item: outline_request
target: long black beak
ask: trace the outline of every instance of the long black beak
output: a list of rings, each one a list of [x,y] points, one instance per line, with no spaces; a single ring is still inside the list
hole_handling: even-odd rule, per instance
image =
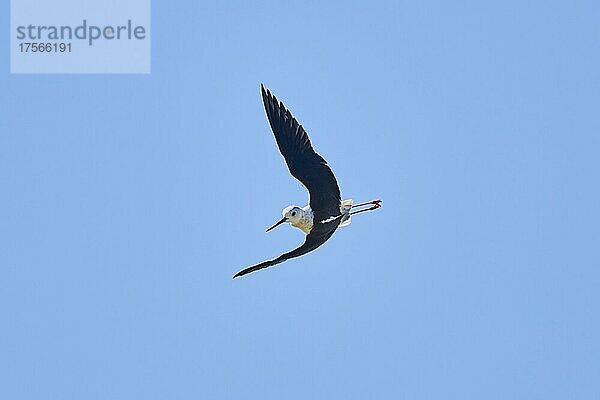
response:
[[[281,224],[285,222],[286,222],[286,218],[284,217],[272,226],[267,229],[266,232],[268,232],[270,231]]]

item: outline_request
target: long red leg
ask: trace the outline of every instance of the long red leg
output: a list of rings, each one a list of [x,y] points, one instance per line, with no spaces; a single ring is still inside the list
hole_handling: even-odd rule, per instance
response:
[[[350,212],[350,215],[358,214],[359,213],[373,210],[377,209],[381,207],[381,200],[375,200],[373,201],[354,205],[351,207],[358,207],[366,205],[372,204],[372,206],[368,208],[352,212]]]
[[[369,205],[371,204],[380,206],[380,203],[383,201],[381,200],[373,200],[368,202],[357,204],[352,205],[352,207],[358,207],[362,206]]]

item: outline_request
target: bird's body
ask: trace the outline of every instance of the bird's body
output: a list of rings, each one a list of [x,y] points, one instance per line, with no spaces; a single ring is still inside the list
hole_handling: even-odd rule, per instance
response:
[[[281,214],[285,217],[288,215],[286,222],[289,222],[291,226],[295,227],[301,230],[306,234],[310,233],[313,227],[314,221],[314,214],[309,204],[303,207],[293,206],[285,207]],[[329,222],[336,218],[341,218],[340,227],[349,225],[351,218],[349,213],[352,205],[352,200],[343,200],[341,203],[339,216],[333,216],[328,220],[321,221],[324,222]],[[297,214],[291,215],[294,210]]]
[[[327,241],[339,227],[349,225],[352,214],[381,207],[380,200],[354,205],[351,200],[341,201],[340,191],[335,176],[324,158],[315,152],[305,130],[290,113],[280,101],[261,85],[262,97],[266,112],[279,149],[285,160],[291,174],[297,179],[309,190],[310,202],[306,207],[290,206],[282,210],[283,218],[267,230],[267,232],[279,225],[286,222],[297,228],[301,229],[306,235],[304,243],[299,247],[278,257],[244,269],[235,274],[234,278],[262,269],[305,254],[317,248]],[[354,207],[361,206],[371,204],[370,208],[354,212],[349,211]]]

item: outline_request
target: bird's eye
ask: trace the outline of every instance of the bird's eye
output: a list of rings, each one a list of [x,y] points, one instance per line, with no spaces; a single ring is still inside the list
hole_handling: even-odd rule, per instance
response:
[[[296,214],[296,212],[294,211],[290,214],[293,216],[297,215]]]

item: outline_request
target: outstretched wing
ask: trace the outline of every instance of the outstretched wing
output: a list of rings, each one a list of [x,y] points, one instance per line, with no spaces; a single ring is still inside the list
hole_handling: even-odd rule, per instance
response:
[[[297,179],[308,189],[310,196],[310,206],[314,214],[316,222],[340,215],[341,194],[335,176],[324,158],[314,151],[307,133],[281,102],[267,89],[261,84],[262,96],[267,116],[279,149],[285,160],[291,174]]]
[[[316,249],[328,240],[333,234],[341,222],[341,216],[327,223],[317,223],[306,237],[305,241],[301,246],[274,259],[265,261],[256,265],[244,269],[236,273],[232,278],[236,278],[264,268],[270,267],[292,258],[298,257]]]

